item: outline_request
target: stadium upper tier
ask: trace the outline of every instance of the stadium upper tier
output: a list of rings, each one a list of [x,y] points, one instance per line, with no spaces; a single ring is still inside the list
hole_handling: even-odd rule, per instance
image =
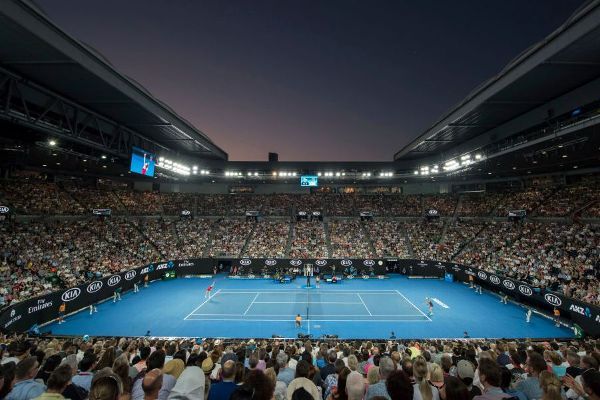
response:
[[[256,258],[410,258],[458,262],[519,279],[537,287],[545,287],[594,304],[600,304],[600,224],[593,218],[598,218],[599,185],[589,182],[575,186],[520,190],[516,192],[456,195],[338,195],[322,194],[300,195],[205,195],[140,192],[68,186],[44,182],[5,181],[0,184],[0,202],[23,214],[39,214],[48,218],[11,217],[0,223],[0,279],[11,283],[0,288],[1,302],[9,303],[142,265],[165,260],[208,257],[236,258],[246,256]],[[569,216],[573,218],[529,218],[522,222],[508,222],[504,217],[512,209],[523,209],[533,216]],[[318,211],[324,212],[325,219],[299,220],[290,217],[299,211]],[[91,217],[90,208],[111,208],[114,215],[107,219]],[[444,217],[429,221],[421,217],[424,210],[434,208]],[[255,210],[266,216],[256,221],[244,218],[245,211]],[[371,211],[375,217],[371,220],[360,220],[360,211]],[[190,210],[195,218],[178,218],[182,210]]]

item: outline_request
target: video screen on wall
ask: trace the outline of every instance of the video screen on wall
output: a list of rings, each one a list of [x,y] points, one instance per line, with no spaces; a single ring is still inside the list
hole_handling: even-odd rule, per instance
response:
[[[318,176],[310,175],[306,175],[308,176],[301,176],[301,186],[304,187],[318,187]]]
[[[152,177],[154,176],[155,162],[155,155],[147,151],[137,147],[133,147],[132,151],[130,171],[136,173],[147,176]]]

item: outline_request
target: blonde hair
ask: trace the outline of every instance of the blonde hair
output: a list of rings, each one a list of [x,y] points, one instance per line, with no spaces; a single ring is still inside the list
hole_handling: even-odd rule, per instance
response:
[[[437,364],[431,364],[430,367],[430,378],[431,382],[444,382],[444,376],[442,368]]]
[[[561,385],[560,381],[556,375],[548,371],[542,371],[539,376],[540,386],[543,392],[542,400],[562,400],[561,389]]]
[[[380,377],[379,374],[379,367],[375,366],[374,366],[369,369],[367,374],[367,378],[369,385],[373,385],[379,382]]]
[[[415,378],[420,392],[423,400],[432,400],[433,396],[433,392],[431,386],[427,380],[428,374],[428,369],[426,360],[421,356],[419,356],[414,359],[413,366],[413,374]]]
[[[357,357],[353,354],[348,357],[348,368],[352,371],[357,371],[358,365],[358,361]]]

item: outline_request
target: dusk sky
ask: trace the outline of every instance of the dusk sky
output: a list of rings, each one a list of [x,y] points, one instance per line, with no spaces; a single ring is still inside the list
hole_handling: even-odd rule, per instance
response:
[[[558,27],[583,2],[566,0],[438,1],[284,1],[106,0],[98,1],[36,0],[53,21],[69,34],[99,50],[121,72],[137,81],[203,132],[228,153],[230,160],[266,160],[268,151],[278,152],[282,161],[390,161],[394,153],[427,128],[477,86],[501,70],[511,59]]]

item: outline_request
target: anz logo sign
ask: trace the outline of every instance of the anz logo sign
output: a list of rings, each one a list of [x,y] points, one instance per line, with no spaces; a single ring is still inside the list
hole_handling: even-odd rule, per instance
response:
[[[290,260],[290,265],[295,266],[300,266],[302,263],[302,261],[297,259],[293,260]]]
[[[250,259],[241,259],[240,261],[240,265],[244,266],[248,266],[252,263]]]
[[[351,266],[352,264],[352,260],[346,259],[344,259],[340,261],[340,264],[345,267]]]
[[[363,263],[365,266],[370,267],[374,266],[375,265],[375,261],[370,259],[366,260],[364,260]]]
[[[273,266],[277,264],[277,261],[274,259],[269,259],[265,260],[265,265],[269,266]]]
[[[534,293],[533,292],[531,288],[525,285],[519,285],[518,289],[523,295],[530,296]]]
[[[315,263],[317,266],[321,267],[326,265],[327,263],[327,261],[325,260],[316,260]]]
[[[493,284],[498,285],[500,284],[500,280],[497,276],[493,275],[490,275],[490,280]]]
[[[562,304],[562,300],[557,296],[553,294],[549,293],[548,293],[544,295],[545,300],[551,305],[554,306],[559,306]]]
[[[487,278],[487,274],[485,272],[481,271],[478,272],[478,277],[482,279],[482,280],[486,280]]]
[[[125,280],[129,281],[135,278],[136,274],[136,271],[134,270],[132,270],[125,273],[124,278]]]
[[[100,290],[102,288],[103,284],[103,282],[101,281],[94,281],[87,286],[86,291],[91,294],[96,292]]]
[[[515,289],[515,285],[512,281],[505,279],[503,282],[504,287],[505,287],[510,290],[514,290]]]
[[[116,286],[121,280],[121,276],[117,275],[114,275],[110,277],[107,282],[108,286]]]
[[[80,295],[81,291],[81,289],[77,288],[73,288],[66,291],[62,294],[61,298],[64,302],[68,302],[76,299]]]

